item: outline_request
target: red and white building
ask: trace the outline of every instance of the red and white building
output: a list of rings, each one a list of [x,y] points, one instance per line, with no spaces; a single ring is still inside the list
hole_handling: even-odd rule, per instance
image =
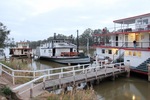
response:
[[[32,52],[32,48],[29,47],[29,43],[27,42],[19,42],[18,41],[17,46],[18,47],[10,48],[10,55],[18,57],[17,56],[21,57],[19,56],[26,56],[31,57]]]
[[[115,61],[122,58],[124,62],[125,62],[129,61],[132,70],[140,73],[146,74],[148,73],[147,64],[150,63],[150,13],[145,14],[141,15],[125,18],[112,21],[114,22],[114,28],[112,32],[105,32],[101,34],[94,34],[95,37],[100,39],[97,39],[96,44],[94,44],[94,47],[96,47],[96,54],[99,56],[104,57],[108,57]],[[103,37],[103,38],[108,37],[109,37],[109,41],[104,41],[106,42],[99,40]],[[134,42],[133,44],[134,39],[136,42],[136,47],[134,47]]]

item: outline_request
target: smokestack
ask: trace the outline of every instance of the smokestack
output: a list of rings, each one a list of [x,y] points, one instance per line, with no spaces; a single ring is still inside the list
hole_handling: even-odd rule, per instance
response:
[[[54,39],[56,39],[56,33],[54,33]]]

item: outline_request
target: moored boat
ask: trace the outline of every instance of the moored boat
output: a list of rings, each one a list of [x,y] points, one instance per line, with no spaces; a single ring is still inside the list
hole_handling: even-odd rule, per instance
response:
[[[37,48],[36,51],[36,57],[37,55],[40,59],[45,60],[53,61],[59,63],[66,64],[70,64],[68,65],[73,64],[71,65],[76,64],[83,64],[90,63],[90,57],[86,56],[82,51],[81,53],[78,49],[77,51],[77,46],[75,44],[71,43],[72,42],[68,39],[69,40],[65,39],[55,39],[54,37],[54,39],[47,43],[39,45],[41,46]]]
[[[145,14],[141,15],[140,15],[112,21],[114,22],[114,28],[111,33],[105,30],[104,28],[101,34],[94,34],[95,38],[99,38],[98,41],[95,42],[94,46],[96,49],[96,54],[102,58],[109,58],[112,62],[119,62],[121,61],[126,63],[130,63],[130,67],[132,71],[147,75],[148,73],[148,69],[147,64],[150,64],[150,13]],[[109,41],[107,40],[106,39],[107,36],[109,39]]]
[[[17,45],[17,47],[10,48],[10,55],[12,55],[12,57],[31,57],[32,51],[33,50],[29,47],[29,43],[27,42],[18,42]]]

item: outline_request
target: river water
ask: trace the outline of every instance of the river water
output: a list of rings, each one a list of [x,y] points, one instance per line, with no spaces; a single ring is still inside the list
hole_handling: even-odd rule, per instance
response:
[[[101,84],[95,85],[93,87],[97,94],[99,98],[99,100],[150,100],[150,82],[148,82],[146,76],[138,77],[136,77],[140,75],[135,75],[133,74],[130,78],[122,77],[117,78],[115,81],[108,80],[104,80],[99,83]],[[51,68],[62,67],[66,66],[66,65],[55,63],[54,62],[38,60],[36,61],[32,59],[14,59],[24,63],[28,63],[29,67],[33,70],[47,69]]]

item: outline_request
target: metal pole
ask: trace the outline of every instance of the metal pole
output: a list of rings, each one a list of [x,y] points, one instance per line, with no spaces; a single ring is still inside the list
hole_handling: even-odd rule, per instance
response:
[[[87,38],[87,56],[89,53],[89,38]]]
[[[79,53],[79,44],[78,33],[78,29],[77,31],[77,53]]]

